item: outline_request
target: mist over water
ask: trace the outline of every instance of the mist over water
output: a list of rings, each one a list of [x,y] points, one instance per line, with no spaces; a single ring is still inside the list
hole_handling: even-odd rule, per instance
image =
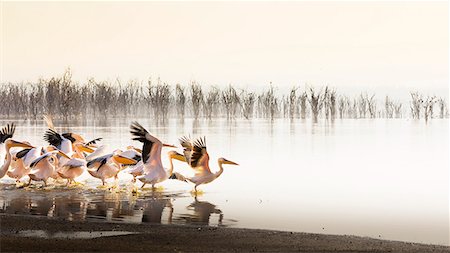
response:
[[[205,192],[196,198],[191,195],[192,185],[177,181],[167,181],[160,184],[163,188],[153,193],[147,189],[135,196],[131,192],[131,176],[119,173],[120,192],[98,189],[101,182],[85,173],[78,179],[86,186],[69,189],[57,186],[53,189],[42,189],[38,187],[15,189],[14,185],[3,185],[0,191],[0,211],[8,213],[60,217],[70,220],[99,220],[137,223],[144,222],[168,224],[187,224],[269,229],[330,234],[346,234],[393,240],[449,245],[449,150],[448,119],[434,119],[428,122],[403,119],[351,119],[328,121],[321,119],[315,124],[309,120],[267,119],[242,120],[196,120],[188,119],[170,119],[163,124],[149,119],[136,119],[153,134],[166,143],[178,145],[178,138],[189,134],[193,137],[206,136],[212,171],[218,170],[216,161],[221,156],[241,164],[227,167],[221,177],[210,184],[198,187]],[[133,145],[140,147],[141,143],[130,141],[129,125],[134,119],[122,118],[108,121],[90,120],[71,121],[69,125],[55,120],[58,131],[69,130],[82,134],[86,139],[101,137],[110,150]],[[45,130],[44,122],[19,121],[15,139],[27,140],[36,145],[43,145],[42,136]],[[175,171],[188,175],[193,172],[184,164],[175,161]],[[168,167],[167,153],[168,149],[163,151],[163,164]],[[14,183],[10,178],[4,178],[1,183]]]

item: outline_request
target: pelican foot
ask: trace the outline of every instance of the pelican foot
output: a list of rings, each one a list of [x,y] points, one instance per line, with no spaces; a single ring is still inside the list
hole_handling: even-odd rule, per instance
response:
[[[204,195],[204,191],[200,190],[194,191],[196,190],[191,190],[193,191],[190,191],[191,196],[194,197],[198,196],[202,196]]]

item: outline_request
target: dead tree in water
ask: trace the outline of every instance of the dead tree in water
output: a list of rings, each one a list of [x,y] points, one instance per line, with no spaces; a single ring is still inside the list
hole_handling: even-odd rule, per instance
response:
[[[293,87],[290,92],[288,104],[289,104],[289,116],[291,119],[295,117],[297,105],[296,103],[297,101],[296,96],[296,92],[297,88],[295,87]]]
[[[435,99],[434,95],[433,97],[427,97],[427,99],[426,100],[422,100],[423,102],[422,104],[424,109],[424,113],[425,121],[428,121],[428,118],[432,118],[433,116],[433,107],[436,102]]]
[[[420,114],[422,106],[423,100],[421,94],[420,96],[418,92],[411,92],[411,99],[412,99],[410,104],[411,114],[414,120],[415,119],[420,119]]]
[[[388,118],[393,118],[394,114],[394,104],[392,100],[387,96],[385,98],[385,117]]]
[[[226,111],[227,119],[231,119],[235,117],[235,115],[237,108],[240,103],[240,100],[235,89],[230,85],[228,88],[222,91],[222,101]]]
[[[304,119],[306,118],[307,102],[308,97],[306,91],[305,91],[298,97],[300,108],[300,116],[303,120]]]
[[[148,82],[148,100],[152,108],[156,118],[166,119],[168,115],[170,102],[171,94],[170,86],[166,83],[164,83],[158,78],[156,85],[154,85],[150,79]]]
[[[203,102],[203,94],[201,86],[197,84],[194,82],[192,82],[190,87],[192,108],[193,115],[195,119],[198,119],[200,112],[201,106]]]
[[[321,110],[324,104],[324,96],[319,92],[316,94],[315,90],[311,87],[310,89],[310,93],[308,99],[311,109],[312,116],[313,118],[313,122],[318,122],[318,117]]]
[[[328,87],[326,87],[324,95],[325,111],[326,118],[330,117],[332,120],[335,119],[336,115],[336,91],[334,90],[328,89]]]
[[[370,118],[376,118],[376,102],[374,98],[375,96],[375,94],[370,97],[370,98],[366,95],[368,111],[370,116]]]
[[[348,98],[343,96],[340,96],[338,100],[338,110],[340,119],[344,118],[345,113],[348,111],[348,107],[350,103],[348,102]]]
[[[184,87],[183,87],[179,84],[177,84],[175,90],[175,95],[176,111],[177,115],[178,115],[182,118],[184,118],[185,114],[185,107],[186,99]]]
[[[446,117],[448,113],[447,104],[445,99],[441,98],[439,98],[437,102],[439,106],[439,116],[441,119]]]
[[[211,119],[213,115],[217,114],[217,108],[220,103],[220,91],[215,87],[213,87],[207,94],[204,99],[203,102],[203,111],[205,115],[206,118]]]
[[[255,94],[251,92],[242,91],[239,101],[241,106],[242,114],[246,119],[250,119],[253,115],[255,100]]]

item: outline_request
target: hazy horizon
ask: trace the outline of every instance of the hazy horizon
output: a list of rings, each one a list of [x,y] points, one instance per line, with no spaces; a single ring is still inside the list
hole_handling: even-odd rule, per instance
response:
[[[33,82],[42,77],[60,76],[68,66],[72,69],[74,80],[83,82],[92,77],[98,80],[133,79],[144,81],[150,77],[159,78],[171,84],[186,83],[194,80],[202,84],[221,86],[231,84],[241,87],[265,87],[271,82],[282,89],[308,84],[319,87],[327,85],[343,91],[379,91],[393,93],[414,90],[448,97],[448,27],[448,2],[440,2],[213,2],[2,2],[2,25],[1,82]]]

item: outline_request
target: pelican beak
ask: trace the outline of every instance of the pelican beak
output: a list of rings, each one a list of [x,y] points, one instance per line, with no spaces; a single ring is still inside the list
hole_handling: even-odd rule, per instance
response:
[[[85,143],[85,141],[83,137],[81,135],[72,133],[72,137],[78,142],[81,143]]]
[[[233,165],[240,165],[232,161],[226,160],[225,159],[224,164]]]
[[[62,151],[61,150],[57,150],[57,153],[63,157],[68,158],[66,159],[71,159],[69,156]]]
[[[142,153],[142,149],[137,148],[133,146],[128,146],[127,149],[133,149],[139,153]]]
[[[176,146],[169,144],[163,144],[163,147],[178,148]]]
[[[11,147],[17,147],[30,148],[34,148],[34,147],[28,144],[23,142],[19,142],[14,140],[11,140]]]
[[[180,161],[185,162],[186,160],[184,156],[185,155],[179,154],[181,153],[175,152],[177,153],[173,155],[172,158]]]
[[[88,146],[84,145],[80,145],[78,146],[81,151],[89,153],[93,153],[94,151],[93,149]]]
[[[134,165],[138,162],[136,160],[129,158],[119,155],[114,155],[113,158],[119,163],[126,165]]]

